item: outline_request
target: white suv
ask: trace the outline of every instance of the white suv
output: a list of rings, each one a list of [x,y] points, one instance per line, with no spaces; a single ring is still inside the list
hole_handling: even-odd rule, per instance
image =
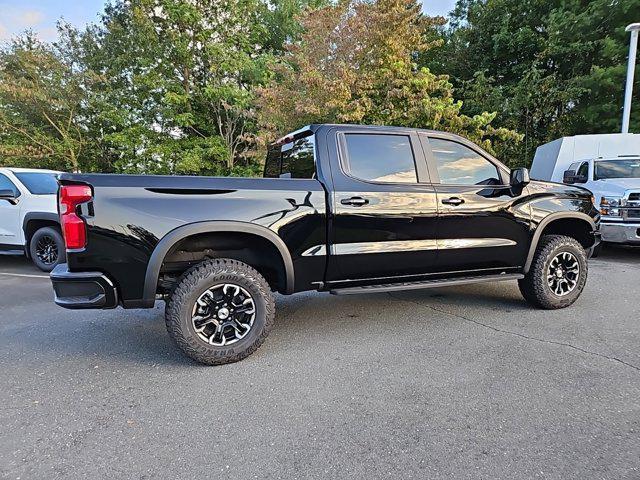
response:
[[[44,271],[50,271],[59,263],[63,262],[65,257],[64,242],[60,231],[56,197],[57,189],[56,171],[35,169],[9,168],[0,168],[0,253],[11,254],[27,254],[38,268]]]

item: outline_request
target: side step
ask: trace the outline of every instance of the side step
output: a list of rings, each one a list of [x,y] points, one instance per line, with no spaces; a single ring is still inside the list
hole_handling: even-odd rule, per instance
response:
[[[15,256],[21,255],[25,255],[25,250],[23,249],[19,250],[0,250],[0,255]]]
[[[497,274],[493,275],[466,277],[459,277],[452,279],[440,279],[415,282],[409,282],[386,284],[365,286],[331,289],[330,293],[336,295],[346,295],[368,293],[388,292],[451,286],[478,283],[516,280],[524,278],[524,274]]]

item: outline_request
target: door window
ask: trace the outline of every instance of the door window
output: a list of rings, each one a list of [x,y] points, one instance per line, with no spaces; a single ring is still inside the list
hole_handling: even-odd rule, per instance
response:
[[[589,166],[587,162],[583,162],[578,169],[576,175],[584,178],[584,182],[581,183],[583,183],[587,181],[588,177],[588,168]]]
[[[569,170],[575,172],[577,171],[580,165],[580,162],[575,162],[571,164],[567,170]]]
[[[282,145],[276,145],[270,148],[266,160],[264,173],[264,177],[269,178],[275,178],[280,177],[309,179],[316,178],[315,157],[315,135],[310,135]]]
[[[14,174],[29,191],[31,193],[35,195],[49,195],[57,193],[58,185],[56,177],[56,174],[50,173],[20,172]]]
[[[416,167],[410,137],[406,135],[364,134],[345,134],[345,140],[347,152],[342,161],[345,172],[356,178],[371,182],[394,183],[417,183]]]
[[[497,167],[488,160],[473,150],[459,143],[438,138],[429,138],[429,142],[434,158],[441,184],[456,185],[499,185],[502,183]]]
[[[20,196],[20,192],[19,191],[12,181],[4,175],[0,173],[0,190],[9,190],[13,191],[16,198]]]

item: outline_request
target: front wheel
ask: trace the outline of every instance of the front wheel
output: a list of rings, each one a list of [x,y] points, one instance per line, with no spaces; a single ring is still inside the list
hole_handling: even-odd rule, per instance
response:
[[[239,261],[228,259],[215,259],[206,261],[190,269],[182,276],[171,294],[166,310],[165,317],[168,333],[184,353],[198,362],[209,365],[216,365],[230,363],[244,359],[255,351],[265,340],[273,325],[275,313],[275,303],[268,284],[261,274],[251,267]]]
[[[557,309],[567,307],[574,303],[580,295],[586,283],[588,270],[586,253],[581,244],[571,237],[559,235],[545,235],[539,241],[531,267],[524,279],[519,280],[519,287],[522,294],[527,301],[535,306],[545,309]]]
[[[29,244],[29,252],[32,260],[36,267],[43,271],[48,272],[52,271],[54,267],[60,263],[64,262],[65,256],[65,248],[64,241],[61,234],[56,228],[50,227],[44,227],[37,230],[33,235]]]

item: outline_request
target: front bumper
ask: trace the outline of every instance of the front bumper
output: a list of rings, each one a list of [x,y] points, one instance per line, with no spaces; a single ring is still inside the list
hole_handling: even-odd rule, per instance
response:
[[[640,244],[640,223],[626,223],[602,222],[600,228],[602,239],[605,242],[628,244]]]
[[[118,297],[116,288],[112,281],[105,275],[100,272],[69,272],[67,264],[58,264],[50,274],[50,276],[55,294],[55,303],[62,307],[70,309],[104,309],[115,308],[118,304]]]

